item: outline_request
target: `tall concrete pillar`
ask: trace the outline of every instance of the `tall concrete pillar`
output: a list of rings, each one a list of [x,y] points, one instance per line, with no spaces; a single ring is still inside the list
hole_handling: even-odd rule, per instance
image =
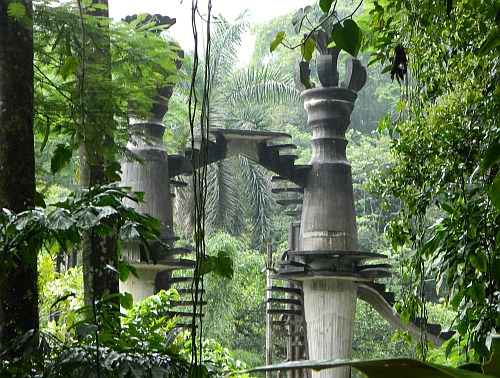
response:
[[[148,214],[159,220],[162,224],[160,240],[168,244],[174,238],[173,223],[172,202],[170,188],[170,179],[168,169],[168,156],[163,144],[162,139],[165,127],[160,119],[151,119],[147,120],[131,120],[129,127],[133,141],[129,143],[128,149],[144,161],[141,163],[136,161],[122,163],[122,185],[131,187],[135,191],[145,192],[144,202],[138,204],[129,202],[139,213]],[[140,250],[136,243],[123,244],[122,253],[123,257],[134,265],[138,272],[140,279],[130,275],[126,282],[120,282],[120,291],[132,294],[134,302],[142,300],[156,293],[155,281],[158,272],[165,269],[161,264],[155,265],[141,262]],[[160,259],[164,259],[163,250],[159,247],[157,251],[160,255]]]
[[[336,54],[322,55],[318,58],[318,73],[323,87],[304,89],[301,94],[308,117],[308,124],[312,130],[312,156],[304,190],[302,214],[299,241],[299,255],[308,268],[308,276],[303,278],[304,307],[308,341],[309,359],[314,360],[350,359],[351,355],[354,322],[357,294],[357,282],[356,267],[359,261],[354,256],[357,252],[357,232],[352,185],[351,168],[345,153],[347,142],[345,135],[357,95],[356,91],[362,88],[366,79],[366,71],[356,59],[348,61],[345,81],[339,88],[336,67]],[[324,377],[347,378],[351,375],[348,367],[312,372],[313,377]]]
[[[143,161],[126,161],[122,163],[122,185],[131,187],[133,191],[145,192],[144,202],[139,203],[127,202],[140,213],[148,214],[162,223],[160,240],[170,246],[175,238],[173,227],[173,215],[167,152],[163,144],[163,136],[165,129],[163,118],[168,110],[168,104],[173,92],[173,86],[157,87],[157,94],[153,99],[153,104],[149,111],[152,115],[143,119],[130,119],[129,128],[131,139],[127,146],[130,151]],[[122,256],[137,269],[140,279],[130,275],[126,282],[120,282],[120,291],[131,293],[135,301],[140,301],[158,292],[157,278],[159,273],[166,270],[169,275],[168,254],[159,246],[152,246],[157,252],[162,263],[156,264],[141,262],[140,250],[136,242],[123,245]],[[149,22],[153,20],[159,25],[174,25],[176,20],[167,16],[163,16],[158,15],[148,15],[143,22]],[[125,22],[130,22],[136,19],[137,15],[126,17]],[[183,50],[178,50],[179,57],[183,58]],[[180,58],[176,63],[178,70],[181,65]]]

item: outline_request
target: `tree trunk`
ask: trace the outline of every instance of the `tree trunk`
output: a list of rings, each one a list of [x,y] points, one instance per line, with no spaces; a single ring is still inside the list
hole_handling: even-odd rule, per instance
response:
[[[98,34],[85,31],[82,38],[86,47],[80,85],[83,98],[82,105],[82,144],[79,152],[80,160],[80,180],[82,188],[86,189],[98,185],[104,185],[110,182],[106,174],[106,166],[115,159],[113,149],[114,143],[113,136],[114,126],[111,94],[107,95],[102,91],[106,89],[105,83],[111,81],[110,42],[105,32]],[[108,266],[118,269],[118,261],[117,240],[115,235],[104,237],[96,234],[92,229],[84,233],[84,239],[82,248],[85,304],[91,305],[104,296],[119,293],[119,284],[118,279],[111,269],[107,269]],[[97,17],[109,18],[109,11],[105,9],[92,10],[92,6],[82,12]],[[91,5],[102,4],[108,6],[108,0],[94,0]],[[118,304],[118,298],[113,300]],[[103,25],[102,30],[107,27]]]
[[[7,1],[0,0],[0,206],[16,213],[23,211],[34,204],[35,190],[33,121],[33,43],[32,30],[29,25],[32,15],[32,2],[27,0],[17,1],[26,8],[26,15],[20,19],[7,16]],[[39,329],[36,252],[26,259],[16,255],[10,256],[1,255],[0,278],[0,350],[4,349],[11,340],[31,329]]]

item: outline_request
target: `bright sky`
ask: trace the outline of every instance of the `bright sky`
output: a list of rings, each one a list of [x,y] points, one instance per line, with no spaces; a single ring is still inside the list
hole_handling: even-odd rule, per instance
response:
[[[132,14],[143,13],[159,14],[177,19],[176,23],[171,29],[171,35],[180,42],[181,46],[186,50],[194,48],[191,25],[191,16],[192,0],[109,0],[110,16],[118,20]],[[212,10],[212,15],[222,14],[227,19],[232,22],[237,15],[246,9],[250,10],[248,20],[252,23],[259,23],[289,12],[294,11],[309,4],[313,0],[253,0],[249,1],[241,0],[211,0]],[[209,0],[198,0],[198,8],[202,14],[207,14],[207,4]],[[247,46],[251,46],[244,51],[252,50],[253,42],[248,36],[243,43]],[[200,36],[203,26],[199,25],[197,29]]]

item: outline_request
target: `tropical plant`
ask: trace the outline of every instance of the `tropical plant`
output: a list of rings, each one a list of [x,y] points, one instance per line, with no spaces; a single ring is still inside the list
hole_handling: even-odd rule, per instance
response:
[[[422,283],[425,278],[434,277],[440,286],[446,283],[449,288],[446,299],[456,312],[454,327],[457,335],[447,348],[449,352],[463,339],[467,340],[466,352],[473,351],[476,358],[488,358],[490,351],[488,346],[491,336],[498,332],[500,322],[497,308],[500,277],[500,259],[498,246],[499,214],[497,182],[498,164],[498,119],[500,99],[498,88],[499,39],[498,35],[499,5],[496,1],[475,2],[461,1],[448,2],[428,1],[425,5],[407,1],[395,1],[390,3],[374,2],[370,12],[374,45],[373,61],[385,64],[385,70],[401,82],[404,94],[398,106],[399,117],[396,123],[382,122],[381,129],[387,129],[392,139],[393,166],[377,181],[378,191],[383,198],[395,197],[403,202],[398,216],[391,221],[389,230],[394,249],[399,251],[402,246],[412,246],[414,250],[402,256],[403,276],[415,288],[400,306],[411,314],[426,314],[426,304],[422,297]]]
[[[265,67],[237,68],[237,48],[247,25],[243,14],[232,25],[220,15],[211,36],[211,53],[208,67],[210,80],[208,87],[209,110],[208,117],[210,128],[227,128],[245,130],[266,130],[269,126],[269,120],[266,114],[266,109],[269,103],[277,102],[284,98],[297,98],[297,93],[291,82],[291,78],[284,75],[276,68]],[[273,200],[270,195],[269,178],[257,165],[242,158],[233,158],[218,162],[208,169],[207,190],[206,228],[208,235],[217,230],[222,230],[237,235],[248,232],[252,237],[256,246],[262,245],[272,228]],[[198,75],[195,84],[196,92],[201,94],[202,76]],[[171,127],[173,135],[181,128],[167,119],[165,123]],[[179,85],[177,89],[181,95],[183,90]],[[190,70],[189,63],[183,68]],[[186,214],[187,208],[180,213]]]

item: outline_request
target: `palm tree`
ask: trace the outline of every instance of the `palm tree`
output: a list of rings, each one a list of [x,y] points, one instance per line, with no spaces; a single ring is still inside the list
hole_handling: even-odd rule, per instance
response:
[[[240,44],[242,36],[248,26],[243,13],[232,24],[219,15],[211,38],[211,50],[209,66],[209,109],[208,116],[210,128],[249,130],[263,131],[272,129],[268,115],[270,105],[285,100],[298,99],[298,94],[293,83],[292,74],[284,75],[278,68],[260,67],[238,68],[237,48]],[[239,155],[213,164],[208,169],[207,181],[206,230],[208,234],[216,230],[222,230],[234,235],[250,234],[254,246],[259,246],[267,240],[272,229],[272,221],[275,208],[275,202],[271,195],[270,182],[270,175],[256,164]],[[188,198],[187,191],[177,194],[177,224],[186,224],[186,214],[191,211],[192,198]],[[171,133],[187,140],[186,125],[171,127]],[[204,76],[200,73],[195,84],[196,93],[202,93]],[[202,61],[198,66],[203,67]],[[166,122],[168,128],[168,118]]]

